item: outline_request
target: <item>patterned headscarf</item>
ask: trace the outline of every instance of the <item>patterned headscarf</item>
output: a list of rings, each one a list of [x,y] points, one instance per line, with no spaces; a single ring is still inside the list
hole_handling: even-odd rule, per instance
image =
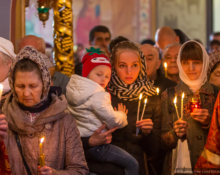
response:
[[[211,53],[209,56],[209,60],[210,58],[209,62],[209,66],[207,74],[208,81],[211,75],[211,72],[214,66],[218,63],[220,63],[220,52],[213,52],[215,53]]]
[[[111,94],[115,95],[120,99],[131,101],[136,100],[139,98],[140,93],[142,93],[143,97],[151,96],[155,94],[155,88],[152,81],[147,78],[146,67],[146,61],[144,57],[144,55],[137,45],[130,41],[123,41],[114,46],[112,52],[117,48],[118,44],[125,42],[127,42],[137,47],[137,49],[140,55],[141,59],[141,66],[142,66],[138,77],[134,83],[129,85],[124,83],[117,75],[113,67],[111,78],[109,85],[109,90]],[[112,60],[112,56],[111,54],[111,58]]]
[[[41,100],[42,101],[38,104],[34,106],[38,106],[44,102],[48,99],[48,93],[50,88],[51,78],[49,70],[46,65],[44,58],[42,56],[34,47],[30,46],[26,46],[18,53],[10,69],[8,78],[10,87],[14,98],[18,101],[18,98],[15,92],[13,79],[14,73],[14,69],[17,63],[21,60],[26,58],[31,60],[37,64],[41,72],[41,76],[43,83],[43,91]]]

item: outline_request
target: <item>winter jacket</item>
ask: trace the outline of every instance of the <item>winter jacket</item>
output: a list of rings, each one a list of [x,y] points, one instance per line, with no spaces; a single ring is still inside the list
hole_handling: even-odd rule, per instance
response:
[[[34,124],[29,123],[24,119],[28,118],[27,113],[20,108],[16,100],[11,96],[7,98],[3,107],[3,111],[6,116],[6,120],[8,121],[8,133],[7,137],[4,141],[8,153],[11,170],[13,175],[27,175],[27,173],[20,154],[15,138],[14,132],[18,133],[18,135],[22,149],[23,155],[30,169],[32,175],[37,175],[38,169],[39,146],[39,142],[40,138],[44,137],[43,148],[43,152],[45,156],[45,165],[52,168],[52,175],[60,175],[58,174],[66,175],[84,175],[88,174],[88,168],[86,163],[78,129],[74,118],[69,114],[65,112],[66,106],[66,100],[63,94],[59,97],[54,94],[51,94],[52,102],[48,108],[41,112]]]
[[[112,107],[110,98],[110,94],[104,90],[105,89],[95,82],[89,79],[76,75],[72,75],[70,81],[67,86],[67,95],[66,93],[68,103],[67,108],[71,115],[73,115],[76,119],[78,128],[80,132],[81,137],[86,137],[91,136],[94,132],[96,130],[104,123],[106,124],[108,129],[116,127],[122,128],[127,125],[127,117],[125,113],[121,111],[114,111],[113,107]],[[106,129],[102,132],[107,131]]]
[[[128,110],[127,118],[128,116],[128,125],[121,129],[117,129],[112,135],[112,144],[117,146],[123,149],[129,153],[138,161],[139,165],[139,175],[146,175],[146,169],[151,169],[150,172],[154,171],[155,173],[148,175],[153,175],[156,173],[155,167],[152,163],[155,159],[160,160],[160,155],[157,154],[159,150],[160,133],[161,121],[161,101],[159,96],[154,96],[148,97],[148,101],[146,107],[143,119],[151,119],[154,124],[152,132],[146,136],[140,131],[138,136],[136,136],[136,123],[137,117],[138,101],[125,101],[120,99],[116,96],[112,95],[112,103],[113,107],[117,107],[118,103],[123,103]],[[112,164],[88,161],[88,164],[90,171],[96,173],[100,175],[123,175],[124,173],[123,169],[118,166]],[[82,138],[82,140],[84,145],[84,149],[90,149],[88,142],[89,138]],[[146,153],[147,161],[147,167],[145,166],[144,153]],[[163,168],[162,167],[161,162],[157,162],[159,169]],[[140,110],[140,117],[142,113],[143,104]]]
[[[193,119],[190,114],[190,100],[195,96],[186,84],[181,81],[175,88],[175,93],[177,96],[177,106],[180,116],[181,112],[181,96],[184,91],[185,97],[183,103],[184,107],[183,108],[183,120],[187,121],[188,127],[186,133],[182,140],[187,139],[190,153],[191,165],[193,169],[197,161],[197,160],[201,154],[206,142],[207,137],[209,129],[209,126],[203,128],[202,124]],[[161,148],[167,152],[163,170],[163,175],[170,175],[172,166],[172,149],[176,148],[178,140],[178,138],[175,133],[173,126],[174,122],[178,119],[175,111],[175,107],[172,111],[169,105],[170,101],[166,90],[162,95],[162,116],[163,118],[161,124],[162,124],[161,129]],[[214,91],[213,87],[208,81],[200,88],[199,93],[200,96],[202,109],[208,109],[210,118],[212,116],[215,100]]]

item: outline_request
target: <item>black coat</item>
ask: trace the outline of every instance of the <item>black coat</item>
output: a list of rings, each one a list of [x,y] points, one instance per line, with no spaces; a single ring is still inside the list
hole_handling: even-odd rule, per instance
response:
[[[161,101],[159,96],[148,97],[148,100],[143,119],[147,119],[148,118],[152,119],[154,124],[154,128],[150,134],[146,136],[140,131],[138,136],[136,136],[136,121],[137,117],[138,101],[126,101],[118,99],[116,96],[112,96],[112,103],[113,107],[117,107],[119,103],[123,103],[128,110],[127,118],[128,120],[128,125],[122,129],[118,129],[112,134],[113,138],[111,144],[115,145],[123,149],[132,155],[138,161],[139,165],[139,175],[146,175],[144,156],[144,151],[148,158],[155,156],[158,152],[159,148],[160,137],[161,117]],[[112,165],[105,163],[96,162],[92,161],[88,161],[88,164],[90,171],[96,173],[100,175],[108,175],[112,174],[123,175],[124,173],[123,169],[119,167],[112,164]],[[85,150],[89,148],[88,143],[88,138],[82,138]],[[141,116],[144,102],[143,101],[140,110],[140,118]],[[152,167],[149,161],[148,165],[148,169]]]

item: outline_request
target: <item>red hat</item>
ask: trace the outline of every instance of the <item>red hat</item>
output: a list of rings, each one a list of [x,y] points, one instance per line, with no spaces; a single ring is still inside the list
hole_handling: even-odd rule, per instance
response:
[[[105,65],[109,67],[111,70],[111,65],[109,60],[107,56],[104,53],[106,52],[101,51],[100,48],[95,48],[91,47],[90,49],[86,49],[88,53],[83,56],[82,62],[83,66],[82,71],[82,76],[84,77],[88,77],[89,74],[92,70],[94,68],[97,66],[101,65]]]

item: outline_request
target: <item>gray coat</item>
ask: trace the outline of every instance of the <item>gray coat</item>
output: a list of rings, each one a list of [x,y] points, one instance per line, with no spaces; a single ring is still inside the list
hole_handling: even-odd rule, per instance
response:
[[[179,115],[181,115],[181,95],[183,91],[185,93],[185,97],[183,102],[184,106],[183,116],[183,120],[187,121],[188,126],[187,130],[187,134],[182,139],[187,139],[190,152],[191,165],[193,169],[205,145],[209,129],[209,127],[204,127],[190,116],[190,100],[195,96],[186,84],[181,81],[175,88],[175,93],[178,99],[177,104]],[[166,161],[165,159],[163,174],[171,174],[172,162],[172,149],[176,148],[178,140],[178,138],[175,133],[173,126],[174,122],[177,120],[177,116],[175,110],[170,111],[169,100],[168,95],[166,90],[162,96],[162,111],[161,134],[161,148],[167,151]],[[208,81],[200,88],[199,93],[201,100],[202,109],[207,109],[211,118],[215,101],[214,90],[212,85]]]

